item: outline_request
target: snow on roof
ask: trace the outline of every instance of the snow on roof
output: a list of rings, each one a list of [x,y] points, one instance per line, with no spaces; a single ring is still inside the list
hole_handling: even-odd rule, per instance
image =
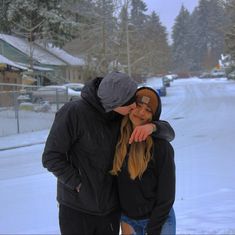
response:
[[[27,70],[27,67],[19,65],[16,63],[12,61],[1,55],[0,56],[0,64],[6,64],[20,69]]]
[[[65,66],[66,65],[84,65],[84,60],[81,59],[68,54],[68,53],[61,49],[54,47],[54,48],[50,45],[46,47],[36,43],[34,43],[33,46],[33,57],[34,59],[42,64],[53,65]],[[22,38],[10,35],[2,34],[0,34],[0,39],[4,40],[5,41],[11,45],[24,53],[29,56],[30,54],[30,45],[28,41]]]
[[[54,69],[45,67],[33,65],[33,69],[35,70],[44,71],[54,71],[52,70]],[[15,64],[19,64],[18,65],[26,67],[28,70],[30,67],[30,65],[29,64],[19,63],[18,62]]]
[[[76,66],[81,66],[85,65],[85,63],[84,59],[77,57],[73,56],[69,54],[65,51],[57,47],[55,47],[51,44],[47,44],[46,49],[64,61],[69,64],[74,66],[78,65]]]

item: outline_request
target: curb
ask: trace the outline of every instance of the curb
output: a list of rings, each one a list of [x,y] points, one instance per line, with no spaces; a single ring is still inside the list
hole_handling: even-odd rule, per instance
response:
[[[35,145],[45,144],[45,141],[41,142],[39,142],[28,144],[21,145],[8,147],[4,148],[0,148],[0,151],[3,151],[15,149],[19,148],[32,146]]]

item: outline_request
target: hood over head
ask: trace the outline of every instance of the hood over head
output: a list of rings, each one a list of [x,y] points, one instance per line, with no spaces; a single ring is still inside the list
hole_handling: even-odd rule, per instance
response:
[[[116,112],[111,112],[107,113],[104,108],[97,94],[97,91],[101,82],[103,78],[101,77],[97,77],[93,79],[86,82],[81,92],[81,96],[83,100],[84,100],[92,107],[98,112],[99,112],[102,117],[109,120],[113,120],[118,118],[118,119],[122,117],[121,115]]]
[[[97,77],[93,79],[86,82],[84,87],[82,89],[81,93],[81,97],[88,103],[96,109],[104,113],[105,111],[102,105],[98,96],[97,95],[97,91],[101,81],[102,81],[103,78],[101,77]]]
[[[107,113],[118,107],[126,105],[129,105],[130,101],[134,102],[133,98],[137,89],[137,83],[126,74],[125,73],[117,72],[112,72],[108,74],[102,79],[102,80],[97,91],[97,94],[100,99],[101,103]]]

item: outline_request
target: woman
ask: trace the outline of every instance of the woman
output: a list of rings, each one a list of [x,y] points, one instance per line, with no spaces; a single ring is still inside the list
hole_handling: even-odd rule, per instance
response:
[[[149,136],[146,141],[133,143],[129,146],[128,141],[133,129],[137,126],[151,122],[153,120],[159,120],[161,112],[161,100],[157,93],[152,89],[148,87],[141,87],[136,94],[136,109],[132,110],[129,115],[124,117],[121,126],[119,140],[116,149],[113,165],[112,174],[117,176],[119,194],[122,211],[121,226],[122,230],[122,234],[137,234],[135,235],[151,234],[155,235],[160,234],[175,234],[175,216],[172,207],[175,197],[175,175],[174,152],[172,147],[169,142]]]

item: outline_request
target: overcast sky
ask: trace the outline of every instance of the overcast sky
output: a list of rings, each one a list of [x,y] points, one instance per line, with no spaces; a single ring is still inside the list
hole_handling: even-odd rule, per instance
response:
[[[168,34],[169,33],[170,33],[176,17],[179,13],[180,7],[181,9],[182,4],[191,12],[198,4],[199,0],[145,0],[143,1],[147,4],[148,10],[149,12],[156,11],[160,17],[160,19],[163,25],[167,27]]]

